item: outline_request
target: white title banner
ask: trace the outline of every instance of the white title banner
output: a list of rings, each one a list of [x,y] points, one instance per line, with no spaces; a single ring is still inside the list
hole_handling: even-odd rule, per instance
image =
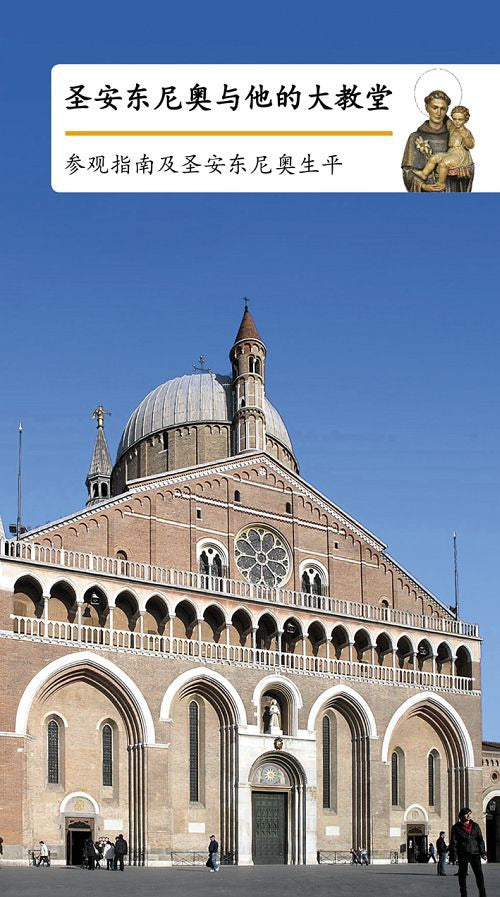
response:
[[[70,65],[56,65],[52,71],[52,188],[59,192],[466,192],[497,192],[500,188],[497,158],[495,113],[500,77],[500,66],[486,65],[195,65]]]

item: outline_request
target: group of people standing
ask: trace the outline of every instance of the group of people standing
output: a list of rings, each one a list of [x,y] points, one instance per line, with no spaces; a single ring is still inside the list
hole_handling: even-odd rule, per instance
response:
[[[107,870],[117,870],[124,871],[124,858],[128,852],[128,845],[122,834],[119,834],[114,843],[108,839],[93,842],[91,838],[87,838],[84,844],[83,851],[83,867],[93,871],[97,868],[101,868],[101,861],[106,860],[106,866]]]

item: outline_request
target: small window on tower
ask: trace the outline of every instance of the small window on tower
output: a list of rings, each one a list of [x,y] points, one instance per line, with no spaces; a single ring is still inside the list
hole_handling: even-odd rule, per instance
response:
[[[234,497],[234,501],[237,502],[241,502],[241,497],[240,492],[239,490],[235,490]]]
[[[102,497],[107,497],[108,495],[108,487],[106,483],[102,483],[101,486],[101,493]]]
[[[202,518],[202,512],[200,508],[197,508],[196,511],[196,518],[199,520],[203,519]]]
[[[291,514],[292,512],[292,507],[290,502],[287,502],[286,505],[286,512],[287,514]]]

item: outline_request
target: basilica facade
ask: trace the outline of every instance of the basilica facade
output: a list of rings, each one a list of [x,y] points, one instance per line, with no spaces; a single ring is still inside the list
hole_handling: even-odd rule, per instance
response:
[[[443,828],[447,833],[464,803],[481,819],[485,786],[490,807],[496,792],[492,777],[499,754],[492,745],[485,774],[481,739],[480,640],[476,624],[463,622],[389,555],[381,540],[301,477],[287,427],[265,394],[267,349],[247,308],[229,355],[228,376],[201,369],[156,387],[133,412],[123,432],[114,466],[109,457],[102,406],[96,410],[97,436],[87,480],[88,502],[81,511],[26,533],[18,540],[0,540],[0,640],[4,689],[0,720],[1,768],[5,777],[0,822],[6,857],[21,857],[42,838],[60,863],[80,863],[83,839],[126,835],[131,863],[170,862],[205,851],[210,833],[216,833],[225,863],[315,863],[365,846],[374,858],[417,860]]]

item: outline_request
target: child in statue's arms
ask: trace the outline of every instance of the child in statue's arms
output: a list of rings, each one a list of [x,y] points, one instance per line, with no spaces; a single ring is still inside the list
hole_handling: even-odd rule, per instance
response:
[[[469,110],[464,106],[455,106],[451,113],[451,118],[447,124],[449,132],[449,146],[447,151],[431,155],[423,170],[414,170],[415,175],[426,182],[429,175],[437,166],[437,173],[438,183],[444,185],[450,169],[466,169],[474,165],[469,150],[475,146],[474,139],[471,133],[465,126],[470,116]]]

